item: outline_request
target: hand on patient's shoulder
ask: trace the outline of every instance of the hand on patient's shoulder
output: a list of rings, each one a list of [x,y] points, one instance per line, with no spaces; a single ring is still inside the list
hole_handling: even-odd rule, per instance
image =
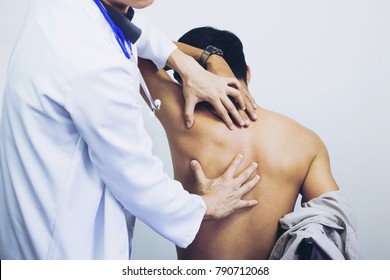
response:
[[[240,87],[241,98],[243,99],[243,104],[236,104],[237,108],[245,112],[245,116],[255,122],[257,119],[256,111],[257,105],[253,97],[248,89],[247,84]],[[222,56],[216,55],[212,55],[207,61],[207,70],[219,76],[224,77],[228,77],[235,78],[234,74],[228,64]],[[249,125],[249,121],[244,123],[247,127]],[[242,118],[243,114],[239,112]]]

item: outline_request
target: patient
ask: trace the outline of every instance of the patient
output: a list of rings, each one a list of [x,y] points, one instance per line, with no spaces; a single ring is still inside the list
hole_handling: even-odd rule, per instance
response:
[[[303,200],[307,201],[324,193],[338,190],[338,186],[332,176],[327,149],[319,137],[313,132],[291,119],[280,114],[261,108],[256,108],[257,121],[251,121],[247,127],[241,128],[237,125],[234,130],[229,130],[221,120],[212,112],[207,104],[200,104],[195,110],[195,125],[189,130],[179,121],[184,113],[184,102],[181,85],[173,81],[164,70],[158,71],[150,61],[140,60],[139,65],[153,98],[159,98],[163,100],[162,108],[156,114],[166,131],[169,142],[173,163],[175,179],[181,182],[192,193],[199,193],[195,183],[195,179],[189,162],[194,159],[200,162],[207,177],[212,178],[221,174],[235,155],[239,153],[244,154],[244,167],[254,161],[259,163],[260,182],[245,198],[254,198],[258,200],[258,205],[249,210],[238,212],[222,220],[205,220],[193,243],[186,249],[177,248],[179,259],[268,259],[278,237],[278,221],[285,215],[293,211],[299,193],[303,195]],[[224,51],[224,58],[241,84],[242,90],[247,90],[251,75],[246,63],[241,42],[234,34],[209,27],[195,28],[186,34],[178,41],[202,49],[212,45]]]

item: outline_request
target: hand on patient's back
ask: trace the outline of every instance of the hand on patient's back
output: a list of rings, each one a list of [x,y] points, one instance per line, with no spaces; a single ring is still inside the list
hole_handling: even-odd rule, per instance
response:
[[[249,179],[256,171],[258,164],[254,162],[250,165],[236,177],[234,176],[243,159],[243,155],[237,155],[223,174],[219,177],[215,179],[208,179],[205,175],[200,164],[195,160],[191,161],[191,166],[193,170],[199,190],[201,190],[203,200],[205,201],[207,209],[205,215],[205,219],[218,219],[223,218],[231,214],[236,210],[247,207],[253,206],[257,204],[257,200],[242,200],[242,196],[248,192],[256,186],[260,179],[260,175],[256,175]]]

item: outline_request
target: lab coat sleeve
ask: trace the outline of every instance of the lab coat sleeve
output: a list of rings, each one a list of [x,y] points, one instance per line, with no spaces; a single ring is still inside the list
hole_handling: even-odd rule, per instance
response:
[[[165,66],[168,58],[177,47],[171,40],[170,41],[161,30],[151,24],[145,16],[135,13],[134,17],[132,21],[136,25],[142,30],[142,33],[136,44],[138,51],[138,55],[143,58],[147,59],[152,60],[159,70]]]
[[[144,129],[142,115],[138,102],[139,88],[138,73],[135,66],[129,68],[113,65],[93,71],[74,82],[68,95],[65,107],[68,111],[77,129],[87,144],[91,162],[97,170],[101,179],[105,183],[106,187],[127,210],[147,224],[160,234],[180,247],[186,247],[192,242],[199,228],[205,212],[205,205],[202,199],[185,191],[180,183],[171,179],[163,171],[161,161],[151,153],[152,143],[150,138]]]

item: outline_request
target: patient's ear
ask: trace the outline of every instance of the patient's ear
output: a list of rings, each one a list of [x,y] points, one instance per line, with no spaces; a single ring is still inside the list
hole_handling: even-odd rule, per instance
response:
[[[247,65],[247,84],[249,85],[251,78],[251,70],[249,65]]]

